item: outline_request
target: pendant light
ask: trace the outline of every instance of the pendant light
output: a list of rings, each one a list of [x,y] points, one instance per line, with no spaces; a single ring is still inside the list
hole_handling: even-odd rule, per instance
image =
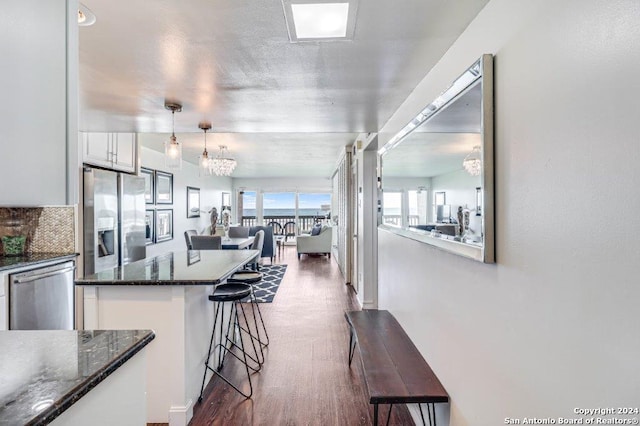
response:
[[[211,176],[212,174],[211,165],[211,161],[208,154],[207,147],[207,138],[206,140],[207,131],[211,129],[211,123],[207,122],[201,122],[198,127],[204,131],[204,150],[202,154],[199,159],[199,166],[200,176]]]
[[[177,103],[165,102],[165,108],[172,111],[172,134],[169,141],[165,142],[165,164],[168,169],[180,170],[182,166],[182,145],[178,143],[175,134],[175,112],[182,112],[182,105]]]

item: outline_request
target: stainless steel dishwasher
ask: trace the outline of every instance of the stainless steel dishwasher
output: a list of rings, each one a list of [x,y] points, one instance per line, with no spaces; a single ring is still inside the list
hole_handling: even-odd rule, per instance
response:
[[[74,275],[75,265],[73,261],[66,262],[9,275],[9,330],[74,330],[74,316],[75,312],[74,303]]]

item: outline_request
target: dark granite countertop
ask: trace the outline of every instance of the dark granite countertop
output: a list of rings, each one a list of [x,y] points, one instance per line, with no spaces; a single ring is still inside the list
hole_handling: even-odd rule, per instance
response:
[[[54,260],[60,260],[73,259],[79,255],[76,253],[35,253],[31,254],[27,254],[22,256],[0,256],[0,271],[29,266],[47,262]]]
[[[154,332],[147,330],[102,330],[98,331],[54,330],[52,331],[4,331],[0,332],[0,401],[0,425],[41,425],[48,424],[71,406],[155,338]]]
[[[134,262],[127,265],[106,270],[84,277],[75,281],[76,285],[208,285],[217,284],[223,281],[244,265],[254,260],[260,253],[256,250],[193,250],[169,253],[159,256]]]

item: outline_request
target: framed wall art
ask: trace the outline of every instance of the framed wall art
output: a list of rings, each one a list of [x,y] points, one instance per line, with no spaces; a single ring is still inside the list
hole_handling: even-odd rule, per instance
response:
[[[156,204],[173,204],[173,174],[165,172],[159,171],[155,171],[155,176]]]
[[[154,170],[145,168],[140,168],[140,176],[144,178],[145,192],[145,204],[155,204],[155,175]]]
[[[187,186],[187,218],[193,218],[200,217],[200,189],[198,188]]]
[[[155,210],[151,209],[147,209],[145,212],[145,241],[147,246],[155,242],[155,232],[156,228],[155,219]]]
[[[173,239],[173,209],[157,209],[156,212],[156,238],[155,240],[157,243],[167,241]]]

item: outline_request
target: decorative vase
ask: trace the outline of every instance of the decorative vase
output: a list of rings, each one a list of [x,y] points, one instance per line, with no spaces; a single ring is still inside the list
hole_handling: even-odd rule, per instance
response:
[[[225,240],[229,240],[229,236],[230,218],[231,215],[229,211],[224,207],[221,213],[221,217],[224,230],[225,234]]]

